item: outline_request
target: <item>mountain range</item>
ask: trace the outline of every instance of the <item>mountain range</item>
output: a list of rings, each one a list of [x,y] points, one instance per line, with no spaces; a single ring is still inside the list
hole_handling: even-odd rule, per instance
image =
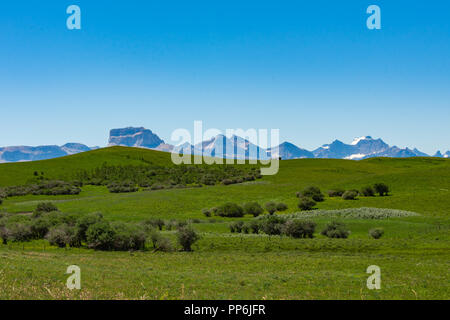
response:
[[[277,157],[285,160],[289,159],[312,158],[325,158],[359,160],[374,157],[428,157],[429,155],[416,149],[402,149],[396,146],[390,146],[381,139],[375,139],[370,136],[365,136],[355,139],[349,144],[336,140],[330,144],[326,144],[314,150],[310,151],[301,148],[289,142],[284,142],[274,148],[264,149],[239,136],[227,137],[223,135],[218,135],[195,145],[187,143],[180,146],[174,146],[166,143],[150,130],[140,127],[130,127],[110,130],[108,146],[124,146],[145,148],[168,152],[175,151],[179,153],[184,153],[234,159],[266,159]],[[32,147],[26,146],[0,147],[0,162],[13,162],[41,160],[55,158],[92,150],[99,147],[92,148],[80,143],[68,143],[62,146],[53,145]],[[450,150],[443,154],[439,151],[432,157],[450,158]]]

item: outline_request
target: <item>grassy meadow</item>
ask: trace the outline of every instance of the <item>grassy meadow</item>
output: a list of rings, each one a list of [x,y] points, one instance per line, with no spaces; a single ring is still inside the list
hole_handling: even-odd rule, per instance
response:
[[[450,159],[416,158],[396,159],[376,158],[360,161],[321,159],[281,160],[279,174],[239,184],[206,186],[195,188],[154,190],[115,194],[109,192],[106,186],[83,185],[80,195],[8,197],[0,206],[0,211],[21,215],[29,215],[40,201],[51,201],[64,213],[85,213],[100,212],[110,221],[138,222],[150,218],[161,218],[165,220],[191,220],[193,228],[202,236],[194,245],[193,252],[109,252],[80,248],[55,248],[45,240],[0,245],[0,299],[450,299]],[[240,204],[253,200],[263,204],[269,201],[284,202],[289,207],[282,215],[298,213],[296,192],[312,184],[325,192],[332,189],[358,189],[382,181],[391,188],[390,195],[385,197],[359,197],[355,200],[325,197],[325,201],[317,203],[317,215],[312,211],[308,219],[318,223],[314,239],[295,239],[284,236],[270,236],[263,234],[236,234],[230,232],[229,223],[236,220],[249,221],[252,217],[237,218],[205,217],[201,211],[230,201]],[[172,166],[169,153],[134,148],[112,147],[61,158],[34,162],[0,164],[0,187],[25,184],[33,178],[34,172],[43,172],[48,179],[72,180],[78,171],[95,169],[105,163],[109,165],[143,165],[148,164]],[[398,209],[417,213],[412,216],[371,219],[360,217],[327,217],[327,210],[363,207]],[[319,233],[330,220],[343,221],[351,231],[349,239],[329,239]],[[71,291],[66,288],[66,268],[70,265],[80,265],[82,276],[82,289]],[[366,268],[377,264],[381,268],[382,290],[368,290]],[[371,239],[367,233],[373,227],[382,227],[386,234],[380,239]],[[175,231],[162,231],[175,243]]]

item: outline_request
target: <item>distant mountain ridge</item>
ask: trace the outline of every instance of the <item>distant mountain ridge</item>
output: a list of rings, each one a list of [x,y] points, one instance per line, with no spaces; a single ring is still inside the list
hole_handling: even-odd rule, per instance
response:
[[[280,158],[285,160],[307,158],[321,158],[359,160],[374,157],[428,157],[429,155],[418,150],[406,148],[402,149],[396,146],[390,146],[381,139],[375,139],[370,136],[365,136],[355,139],[349,144],[336,140],[330,144],[326,144],[312,151],[301,148],[287,141],[274,148],[264,149],[239,136],[227,137],[223,135],[219,135],[195,145],[186,143],[181,146],[175,146],[165,143],[158,135],[143,127],[129,127],[110,130],[108,146],[124,146],[145,148],[167,152],[175,151],[176,152],[225,158],[242,159],[259,159]],[[62,146],[53,145],[32,147],[24,146],[0,147],[0,163],[9,162],[32,161],[55,158],[92,150],[99,147],[91,147],[78,143],[68,143]],[[450,158],[450,151],[443,153],[438,150],[433,157]]]
[[[91,148],[85,145],[77,143],[68,143],[62,146],[51,145],[43,146],[32,147],[28,146],[16,146],[0,148],[0,162],[10,162],[33,161],[50,159],[74,154],[82,152],[89,151],[96,148]]]

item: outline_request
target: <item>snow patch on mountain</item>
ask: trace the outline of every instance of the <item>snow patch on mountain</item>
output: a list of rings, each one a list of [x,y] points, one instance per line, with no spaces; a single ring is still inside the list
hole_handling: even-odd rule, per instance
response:
[[[351,145],[357,145],[360,141],[365,140],[372,140],[372,137],[370,136],[362,136],[364,137],[355,138],[351,143]]]

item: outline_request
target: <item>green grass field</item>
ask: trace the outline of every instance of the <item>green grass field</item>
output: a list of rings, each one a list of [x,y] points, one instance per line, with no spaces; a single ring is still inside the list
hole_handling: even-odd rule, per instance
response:
[[[112,194],[103,186],[85,186],[78,196],[28,196],[7,198],[0,207],[0,211],[18,214],[26,214],[32,211],[41,200],[52,200],[62,212],[77,213],[101,212],[107,220],[138,221],[152,217],[180,220],[201,219],[192,226],[203,236],[194,246],[194,252],[155,253],[151,252],[102,252],[85,249],[58,249],[41,240],[27,243],[13,243],[0,246],[0,299],[252,299],[450,299],[450,160],[430,158],[386,159],[376,158],[361,161],[314,159],[281,161],[279,174],[243,184],[209,186],[200,188],[174,189],[121,194]],[[293,239],[288,237],[229,233],[229,222],[237,219],[203,217],[201,210],[222,204],[228,201],[239,203],[256,200],[262,204],[271,200],[285,202],[289,208],[285,214],[298,213],[296,192],[310,185],[318,186],[323,191],[336,188],[357,189],[378,182],[384,182],[392,189],[389,197],[360,197],[353,201],[327,197],[317,207],[322,210],[365,207],[398,209],[414,212],[419,216],[383,219],[342,218],[352,232],[348,239],[328,239],[318,233],[332,219],[322,214],[312,218],[318,225],[315,239]],[[144,164],[171,165],[170,154],[142,149],[113,147],[51,160],[24,163],[0,164],[0,187],[23,184],[33,178],[34,171],[43,172],[46,177],[54,179],[71,179],[79,169],[95,169],[106,162],[111,165]],[[65,286],[67,265],[79,265],[82,271],[82,291],[69,291]],[[377,264],[381,269],[382,290],[369,290],[366,286],[366,267]],[[385,235],[379,240],[369,239],[368,230],[375,227],[384,227]],[[175,238],[174,231],[163,231],[170,237]]]

